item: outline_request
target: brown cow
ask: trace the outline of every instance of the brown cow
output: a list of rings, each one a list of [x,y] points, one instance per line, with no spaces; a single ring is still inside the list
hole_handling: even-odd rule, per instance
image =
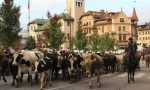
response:
[[[100,87],[101,87],[100,76],[103,64],[103,60],[102,57],[96,54],[92,54],[91,54],[89,59],[89,57],[85,58],[83,62],[81,62],[81,66],[82,65],[85,67],[86,71],[86,75],[88,76],[89,82],[89,86],[91,89],[92,85],[91,79],[93,72],[95,72],[97,76],[97,86]]]

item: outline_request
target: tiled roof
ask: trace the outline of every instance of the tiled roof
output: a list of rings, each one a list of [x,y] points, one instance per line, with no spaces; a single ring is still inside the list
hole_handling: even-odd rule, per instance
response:
[[[58,15],[58,17],[63,18],[65,20],[74,20],[73,17],[72,18],[69,14],[65,13],[62,13]]]
[[[150,30],[150,23],[142,25],[140,25],[138,26],[139,30]]]
[[[48,21],[46,22],[41,26],[39,26],[36,30],[35,28],[35,32],[39,31],[43,31],[45,29],[49,27],[50,20],[46,20]]]
[[[48,20],[46,19],[40,19],[38,18],[28,23],[28,25],[34,23],[39,24],[37,25],[42,25]]]
[[[89,15],[94,16],[92,17],[96,20],[94,21],[103,21],[104,20],[111,21],[112,17],[116,17],[122,12],[106,12],[103,10],[99,11],[101,12],[93,11],[89,11],[83,14],[80,18],[80,19],[84,16],[91,16]]]
[[[131,19],[135,21],[138,21],[138,19],[135,8],[134,7],[133,12]]]

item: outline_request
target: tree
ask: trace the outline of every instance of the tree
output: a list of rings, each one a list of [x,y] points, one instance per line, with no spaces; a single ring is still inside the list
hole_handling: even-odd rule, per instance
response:
[[[18,7],[14,5],[14,0],[4,0],[0,6],[0,41],[3,46],[8,47],[13,46],[13,43],[17,40],[19,39],[18,33],[19,33],[21,29],[20,28],[20,23],[19,19],[20,15],[20,6]]]
[[[115,43],[115,39],[111,38],[110,39],[109,33],[107,33],[103,35],[100,39],[99,46],[99,48],[101,51],[105,51],[114,50]]]
[[[61,23],[57,22],[59,21],[59,18],[56,14],[55,16],[50,18],[49,21],[50,19],[49,23],[48,28],[44,30],[44,35],[46,36],[47,42],[44,43],[49,46],[49,48],[55,49],[59,49],[60,45],[64,42],[64,32],[63,34],[60,28],[61,27]]]
[[[99,44],[100,38],[98,34],[98,32],[94,31],[92,35],[91,35],[89,39],[88,46],[89,50],[96,51],[100,50],[99,49]]]
[[[36,44],[34,38],[31,37],[33,36],[30,36],[27,41],[26,46],[25,44],[25,49],[31,50],[36,48]]]
[[[87,40],[84,32],[83,31],[83,30],[80,25],[81,24],[79,24],[77,32],[76,31],[74,42],[76,49],[81,50],[85,50],[87,45]]]

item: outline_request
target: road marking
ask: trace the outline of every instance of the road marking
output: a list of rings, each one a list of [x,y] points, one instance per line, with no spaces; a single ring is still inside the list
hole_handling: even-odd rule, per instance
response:
[[[146,74],[147,73],[139,73],[135,75],[135,78],[140,78]]]
[[[88,80],[84,80],[73,84],[69,84],[58,87],[50,88],[44,90],[61,90],[63,88],[69,87],[73,86],[77,84],[81,84],[87,82],[88,82]],[[95,80],[97,78],[95,77],[90,80]]]
[[[127,76],[127,73],[124,73],[120,75],[117,77],[122,77],[122,78]]]
[[[102,76],[107,77],[111,76],[118,73],[119,72],[114,72],[116,73],[111,73],[102,75]]]

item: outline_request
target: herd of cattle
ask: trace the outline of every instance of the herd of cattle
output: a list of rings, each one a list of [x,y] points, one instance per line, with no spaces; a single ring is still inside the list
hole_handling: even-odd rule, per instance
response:
[[[47,51],[49,50],[41,51],[35,51],[22,50],[18,51],[8,51],[0,53],[0,80],[3,79],[3,81],[8,82],[5,78],[5,70],[9,68],[12,74],[13,78],[12,84],[10,85],[14,86],[19,87],[20,82],[24,81],[23,80],[23,75],[27,73],[28,75],[28,83],[29,81],[32,87],[33,83],[34,80],[34,83],[38,83],[39,80],[40,82],[40,89],[42,90],[47,84],[52,85],[52,80],[58,79],[61,78],[70,82],[70,83],[81,80],[81,76],[87,76],[89,80],[89,87],[92,87],[91,78],[94,75],[98,76],[97,77],[97,86],[101,87],[100,76],[101,74],[108,73],[112,73],[116,71],[125,71],[126,69],[125,65],[124,64],[125,60],[124,59],[125,55],[123,54],[116,55],[114,54],[102,53],[104,54],[98,53],[90,53],[92,52],[84,53],[78,53],[66,51]],[[145,59],[149,66],[150,60],[150,55],[146,55]],[[141,57],[138,53],[136,56],[138,63]],[[59,73],[61,69],[62,73]]]

